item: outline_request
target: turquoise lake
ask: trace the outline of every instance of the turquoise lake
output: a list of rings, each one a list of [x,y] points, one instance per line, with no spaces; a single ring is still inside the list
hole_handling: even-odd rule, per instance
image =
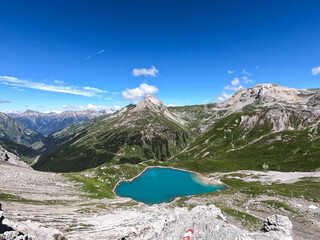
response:
[[[129,197],[133,199],[150,205],[166,202],[171,202],[177,197],[187,196],[196,194],[213,192],[219,190],[226,190],[228,186],[222,185],[205,184],[199,179],[195,173],[169,168],[149,168],[132,181],[123,181],[118,184],[115,190],[116,195],[123,197]]]

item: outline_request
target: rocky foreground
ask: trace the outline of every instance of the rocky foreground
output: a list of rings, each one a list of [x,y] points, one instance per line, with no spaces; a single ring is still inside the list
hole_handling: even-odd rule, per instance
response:
[[[59,174],[40,172],[6,163],[0,163],[0,194],[3,212],[1,210],[1,239],[112,239],[181,239],[188,229],[194,229],[193,239],[310,239],[319,239],[320,221],[320,212],[317,203],[292,198],[289,203],[293,210],[290,212],[281,208],[267,208],[260,202],[271,198],[266,196],[252,197],[241,205],[245,208],[235,205],[236,201],[245,200],[242,193],[213,196],[199,196],[189,197],[185,200],[183,206],[179,206],[179,199],[172,203],[168,203],[151,206],[121,198],[111,199],[91,199],[86,197],[86,193],[80,190],[79,186],[67,180],[63,175]],[[238,219],[228,215],[224,208],[226,206],[246,212],[260,219],[254,228],[249,228],[242,224],[242,216]],[[244,177],[248,181],[252,181],[261,175],[261,181],[267,182],[279,178],[278,173],[266,172],[267,176],[258,171],[255,177],[250,178]],[[293,174],[285,175],[283,181],[296,181],[301,177],[307,177],[308,173],[301,174],[297,173],[295,178]],[[214,204],[218,198],[220,202],[219,208]],[[318,177],[318,173],[309,173],[310,176]],[[257,203],[259,208],[254,208]],[[221,207],[221,201],[225,204]]]
[[[182,239],[187,229],[193,229],[194,233],[191,239],[226,239],[251,240],[255,239],[284,240],[288,240],[292,239],[292,224],[287,216],[274,215],[267,218],[260,232],[249,232],[226,222],[226,218],[222,215],[221,210],[213,205],[209,206],[198,206],[189,211],[187,208],[180,208],[168,209],[161,207],[151,207],[142,212],[137,212],[132,210],[124,211],[119,210],[105,215],[90,219],[88,222],[93,221],[100,224],[100,228],[95,231],[90,231],[81,234],[76,232],[68,236],[68,239],[119,239],[123,240],[136,239]],[[30,221],[17,224],[3,217],[3,213],[0,207],[0,239],[11,240],[53,239],[63,239],[65,238],[59,230],[43,227]]]

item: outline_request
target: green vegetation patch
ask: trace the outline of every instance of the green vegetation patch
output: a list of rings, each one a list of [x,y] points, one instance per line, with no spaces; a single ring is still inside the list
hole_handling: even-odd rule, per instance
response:
[[[127,207],[131,207],[139,205],[139,203],[135,201],[125,201],[127,202],[118,203],[114,205],[114,207],[119,208]]]
[[[87,197],[100,199],[103,198],[116,198],[113,190],[117,183],[122,180],[127,180],[132,178],[140,174],[144,170],[146,166],[140,164],[134,165],[126,163],[119,165],[105,164],[97,168],[77,173],[69,173],[63,174],[71,180],[76,182],[81,183],[83,190],[88,193]]]
[[[273,208],[279,209],[282,208],[285,210],[292,212],[294,212],[293,208],[292,208],[286,204],[285,203],[273,200],[265,200],[267,201],[262,201],[262,203],[264,203],[272,207]]]
[[[262,227],[263,222],[264,221],[247,213],[231,208],[223,206],[218,206],[222,211],[223,212],[235,218],[237,222],[239,222],[245,227],[249,230],[257,230]]]
[[[29,199],[26,199],[19,196],[0,192],[0,200],[3,201],[10,201],[23,203],[27,204],[40,205],[48,205],[63,204],[63,202],[57,201],[55,200],[41,201]]]
[[[81,183],[84,191],[89,193],[90,194],[86,197],[92,198],[96,198],[100,199],[103,198],[115,198],[114,194],[107,183],[101,181],[97,178],[96,177],[92,178],[89,178],[81,176],[77,174],[72,173],[68,173],[64,175],[69,178],[72,182],[73,181]]]
[[[315,179],[311,179],[299,181],[291,184],[279,184],[275,183],[270,185],[264,184],[260,182],[246,182],[238,179],[230,178],[225,176],[220,180],[229,186],[229,189],[224,191],[219,191],[207,194],[206,195],[232,194],[239,192],[246,194],[253,197],[262,195],[275,196],[280,196],[300,198],[302,197],[308,200],[315,202],[320,202],[320,193],[319,189],[320,187],[320,183]]]
[[[308,129],[308,123],[303,122],[298,116],[293,115],[290,119],[290,123],[297,129],[299,125],[303,124],[307,128],[302,130],[287,130],[279,132],[274,132],[274,123],[268,120],[267,113],[273,109],[263,108],[255,109],[255,106],[249,105],[243,111],[231,114],[215,122],[211,129],[189,145],[187,149],[179,154],[170,159],[174,166],[203,173],[214,172],[228,172],[240,170],[256,170],[261,171],[265,170],[282,171],[312,171],[320,167],[319,154],[320,156],[320,139],[319,134]]]

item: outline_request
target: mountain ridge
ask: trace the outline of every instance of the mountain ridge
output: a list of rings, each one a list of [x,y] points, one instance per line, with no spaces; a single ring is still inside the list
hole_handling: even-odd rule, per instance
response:
[[[40,142],[44,140],[44,136],[43,135],[24,126],[21,122],[17,120],[12,118],[4,113],[0,112],[0,137],[10,140],[19,144],[21,144],[30,147],[34,144],[38,142]]]
[[[219,171],[225,171],[230,170],[233,164],[233,170],[245,169],[260,170],[267,166],[272,170],[299,169],[299,164],[303,170],[312,170],[320,167],[316,157],[320,152],[320,148],[317,144],[320,140],[320,89],[295,89],[284,87],[274,84],[260,84],[247,89],[239,88],[230,98],[223,102],[200,105],[173,107],[166,107],[161,100],[152,95],[146,95],[144,99],[135,105],[131,104],[112,114],[93,119],[88,122],[77,124],[54,133],[47,138],[47,142],[43,148],[44,152],[35,166],[37,170],[64,171],[80,171],[106,163],[119,164],[125,163],[138,164],[139,162],[153,160],[192,170],[215,169]],[[254,156],[255,149],[261,149],[258,155]],[[238,156],[244,160],[237,161]],[[265,160],[269,157],[275,161]],[[305,143],[301,145],[299,138]]]
[[[61,112],[53,112],[45,113],[32,110],[29,109],[19,115],[15,114],[11,115],[21,122],[27,127],[42,134],[47,135],[70,126],[71,125],[80,123],[85,122],[99,116],[110,114],[109,111],[104,110],[98,111],[93,110],[71,111],[70,110]]]

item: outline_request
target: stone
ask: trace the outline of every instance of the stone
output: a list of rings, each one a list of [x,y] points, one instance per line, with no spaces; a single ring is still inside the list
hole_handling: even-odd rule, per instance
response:
[[[277,215],[272,215],[265,220],[262,230],[264,232],[276,231],[281,232],[287,235],[291,235],[292,233],[292,224],[288,217],[287,216]]]

